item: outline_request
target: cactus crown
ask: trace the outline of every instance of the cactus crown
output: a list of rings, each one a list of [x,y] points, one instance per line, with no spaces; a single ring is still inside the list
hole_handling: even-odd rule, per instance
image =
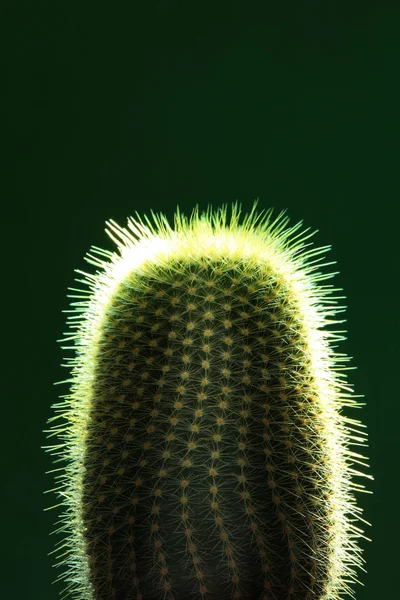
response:
[[[225,599],[338,599],[341,593],[353,594],[348,584],[364,562],[356,538],[364,537],[351,516],[363,522],[352,492],[367,490],[351,481],[353,474],[374,479],[350,467],[356,463],[365,466],[364,457],[348,448],[352,445],[365,445],[366,433],[357,430],[362,424],[339,413],[343,406],[359,407],[345,374],[348,357],[335,351],[331,343],[345,339],[342,331],[327,331],[324,326],[345,322],[332,319],[345,308],[338,306],[333,287],[319,283],[335,275],[319,273],[321,256],[329,247],[305,250],[309,229],[293,236],[303,223],[288,228],[284,211],[272,222],[272,209],[257,215],[256,203],[240,225],[240,209],[235,202],[229,223],[226,206],[199,215],[197,206],[189,220],[177,210],[173,230],[164,216],[152,214],[155,225],[138,217],[129,220],[127,230],[109,220],[107,232],[118,246],[119,254],[93,247],[86,261],[103,269],[80,280],[91,289],[80,290],[69,317],[70,334],[60,342],[72,340],[75,354],[68,362],[71,388],[49,422],[63,418],[64,423],[52,425],[48,437],[57,435],[61,443],[44,447],[66,464],[60,468],[58,495],[63,498],[64,512],[57,532],[65,535],[57,546],[67,593],[81,600],[180,598]]]

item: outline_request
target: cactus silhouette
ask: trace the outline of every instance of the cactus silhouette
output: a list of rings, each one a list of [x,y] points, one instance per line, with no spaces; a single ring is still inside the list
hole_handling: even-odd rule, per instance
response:
[[[325,326],[344,322],[332,318],[346,309],[338,306],[333,287],[319,283],[335,274],[318,273],[322,254],[330,247],[306,250],[309,229],[294,235],[303,222],[288,229],[284,210],[273,222],[271,209],[257,213],[257,201],[241,222],[241,207],[233,203],[230,221],[225,206],[199,214],[197,206],[188,219],[177,208],[174,229],[163,215],[130,218],[126,229],[109,220],[107,232],[118,246],[119,254],[94,247],[86,260],[102,269],[77,280],[90,287],[72,296],[68,336],[61,341],[73,340],[74,357],[67,360],[70,373],[70,393],[55,405],[48,437],[57,436],[59,444],[44,447],[59,463],[56,492],[63,510],[57,531],[64,536],[56,545],[65,595],[81,600],[338,600],[344,594],[355,595],[351,587],[365,560],[357,543],[363,532],[356,524],[362,511],[355,503],[354,492],[368,490],[352,481],[353,475],[374,478],[353,468],[357,464],[368,467],[363,456],[349,449],[350,445],[365,446],[367,434],[359,430],[363,424],[340,413],[343,406],[359,407],[345,373],[349,357],[334,350],[336,341],[345,339],[342,331],[329,331]]]

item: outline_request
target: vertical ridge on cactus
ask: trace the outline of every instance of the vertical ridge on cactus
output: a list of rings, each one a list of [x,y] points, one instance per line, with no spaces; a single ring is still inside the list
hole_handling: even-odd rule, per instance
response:
[[[72,341],[73,358],[68,358],[69,377],[70,392],[55,406],[48,437],[57,436],[59,443],[43,447],[62,463],[56,489],[63,511],[57,533],[63,534],[55,549],[66,596],[80,600],[338,600],[345,594],[355,595],[351,586],[365,561],[357,540],[365,537],[357,522],[364,522],[353,492],[369,492],[352,477],[374,478],[356,469],[356,465],[368,467],[363,456],[349,449],[351,445],[365,446],[367,436],[360,421],[343,416],[341,408],[362,406],[346,379],[348,356],[335,350],[337,341],[345,339],[343,330],[329,331],[326,326],[345,322],[335,317],[346,310],[336,302],[344,296],[332,296],[341,289],[320,283],[336,274],[319,272],[321,256],[330,246],[314,249],[306,241],[315,233],[297,232],[303,222],[289,228],[284,210],[272,221],[272,209],[257,214],[257,202],[240,223],[241,208],[234,202],[229,221],[226,206],[199,214],[197,206],[189,219],[177,209],[173,229],[163,214],[128,219],[127,229],[109,220],[107,232],[119,251],[111,252],[94,247],[85,260],[101,269],[79,281],[90,289],[73,290],[67,337],[60,341]]]

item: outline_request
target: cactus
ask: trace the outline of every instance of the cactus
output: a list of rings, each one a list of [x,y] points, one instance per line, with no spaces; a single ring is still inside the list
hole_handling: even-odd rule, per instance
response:
[[[127,229],[110,220],[106,231],[119,248],[119,254],[94,247],[86,261],[102,269],[80,281],[91,290],[76,290],[68,319],[70,331],[62,341],[73,340],[74,357],[67,360],[71,378],[59,383],[70,383],[70,393],[57,405],[47,437],[57,436],[59,444],[42,447],[63,462],[55,489],[64,511],[57,532],[64,535],[55,548],[63,568],[64,595],[83,600],[337,600],[345,593],[355,597],[350,585],[357,581],[356,570],[366,562],[357,543],[363,532],[354,522],[362,520],[352,492],[367,490],[352,481],[353,475],[374,478],[355,469],[355,463],[366,466],[363,456],[348,449],[352,445],[365,445],[367,434],[358,430],[363,424],[340,413],[343,406],[359,406],[344,373],[349,357],[335,351],[332,344],[345,338],[342,331],[329,331],[324,326],[343,322],[331,318],[342,311],[330,285],[319,284],[335,274],[316,273],[322,255],[329,247],[305,250],[308,229],[292,237],[303,221],[288,229],[285,210],[272,222],[272,209],[256,213],[257,202],[240,223],[241,208],[234,202],[229,223],[226,205],[213,212],[210,206],[201,216],[196,206],[189,220],[177,208],[173,230],[163,214],[129,219]]]

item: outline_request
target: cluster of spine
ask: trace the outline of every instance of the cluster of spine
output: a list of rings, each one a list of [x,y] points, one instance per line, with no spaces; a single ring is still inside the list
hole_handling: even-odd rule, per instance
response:
[[[153,231],[139,237],[145,257],[132,269],[126,254],[111,262],[103,281],[92,275],[93,293],[84,306],[71,382],[73,390],[60,412],[69,424],[54,431],[65,440],[60,453],[69,461],[63,472],[63,492],[68,500],[62,531],[68,532],[68,592],[83,600],[333,600],[352,591],[348,584],[355,580],[353,566],[361,567],[363,558],[354,538],[363,537],[351,518],[362,511],[355,505],[352,491],[364,487],[351,482],[351,474],[360,474],[349,466],[363,457],[347,449],[352,439],[363,442],[362,434],[352,435],[358,422],[340,415],[340,406],[357,406],[335,365],[348,359],[329,348],[328,340],[344,338],[321,328],[339,308],[327,304],[328,288],[314,283],[325,276],[312,275],[294,258],[301,245],[287,245],[287,234],[258,226],[249,218],[240,230],[235,209],[229,229],[223,211],[211,232],[211,220],[177,221],[178,245],[172,231],[162,232],[173,250],[154,253],[149,242],[157,243]],[[138,242],[129,244],[126,230],[119,231],[125,247],[138,251]],[[208,232],[209,247],[195,244]]]

